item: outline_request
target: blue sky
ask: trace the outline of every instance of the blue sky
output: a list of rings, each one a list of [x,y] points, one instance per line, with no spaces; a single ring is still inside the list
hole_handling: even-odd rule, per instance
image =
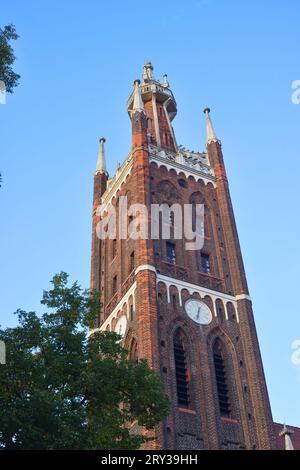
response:
[[[123,161],[130,149],[131,132],[126,103],[134,79],[141,76],[143,62],[152,60],[158,78],[167,73],[179,109],[174,125],[178,142],[193,150],[204,150],[205,134],[203,107],[210,105],[216,131],[222,143],[254,310],[274,419],[300,426],[300,368],[291,362],[291,342],[300,338],[299,303],[299,200],[300,146],[299,139],[300,105],[292,104],[292,81],[300,79],[299,60],[299,2],[223,0],[173,1],[139,3],[132,1],[29,1],[8,1],[1,6],[1,27],[12,21],[21,35],[15,47],[18,59],[14,67],[22,76],[20,85],[0,108],[0,170],[4,179],[0,194],[1,236],[0,317],[1,326],[13,326],[16,322],[13,312],[19,307],[41,311],[39,300],[51,277],[62,269],[88,288],[90,264],[92,186],[99,136],[105,135],[108,169],[112,175],[118,163]]]

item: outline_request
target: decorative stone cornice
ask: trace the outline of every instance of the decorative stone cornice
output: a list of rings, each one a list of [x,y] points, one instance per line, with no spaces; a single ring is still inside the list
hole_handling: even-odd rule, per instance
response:
[[[187,290],[190,294],[197,293],[203,298],[204,296],[208,296],[212,299],[214,308],[214,314],[217,318],[217,313],[215,305],[216,300],[220,299],[223,302],[226,320],[228,318],[226,306],[229,302],[233,304],[235,308],[237,317],[237,322],[239,322],[239,317],[237,307],[237,299],[235,296],[231,295],[221,292],[213,290],[185,281],[178,279],[173,278],[157,272],[156,268],[151,265],[141,265],[136,269],[135,274],[147,270],[156,273],[156,283],[162,283],[166,286],[167,292],[167,297],[169,304],[171,300],[170,297],[170,287],[173,286],[177,288],[179,296],[179,305],[182,306],[182,299],[181,294],[182,290]]]
[[[133,307],[135,310],[135,293],[137,285],[137,284],[135,281],[113,310],[99,328],[89,330],[89,336],[93,334],[94,332],[99,331],[105,331],[108,326],[110,326],[110,331],[111,329],[111,323],[118,315],[120,311],[123,311],[123,309],[126,305],[126,313],[127,317],[129,316],[129,312],[128,303],[131,296],[132,296],[133,300]]]
[[[157,271],[155,267],[151,265],[140,265],[135,271],[136,276],[139,272],[147,270],[151,271],[155,273],[157,273]]]
[[[238,294],[240,295],[236,295],[236,297],[235,297],[237,301],[240,300],[247,300],[252,301],[251,297],[249,295],[245,294]]]
[[[160,166],[164,165],[169,169],[174,169],[179,174],[180,172],[184,173],[186,177],[192,176],[197,180],[201,179],[206,183],[210,182],[215,185],[216,180],[213,169],[208,165],[207,154],[205,153],[199,153],[187,151],[179,146],[179,153],[175,153],[149,143],[149,160],[155,162]]]

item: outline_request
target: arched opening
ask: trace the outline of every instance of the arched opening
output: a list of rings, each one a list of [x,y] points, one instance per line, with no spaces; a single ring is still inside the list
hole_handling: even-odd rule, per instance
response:
[[[226,319],[224,305],[222,300],[221,299],[217,299],[215,304],[218,318],[222,324],[223,323],[224,323]]]
[[[178,406],[186,407],[186,408],[190,407],[191,403],[191,391],[190,389],[191,373],[188,362],[187,341],[185,336],[182,330],[178,328],[175,333],[173,339],[174,356],[175,364],[176,377],[177,399]]]
[[[137,342],[133,337],[132,343],[131,341],[130,352],[130,359],[133,360],[138,361],[138,347]]]
[[[229,395],[228,384],[228,377],[225,357],[226,357],[223,345],[220,339],[216,339],[213,346],[213,355],[215,374],[217,390],[219,406],[221,416],[229,416],[231,411]]]
[[[229,320],[233,322],[236,321],[236,313],[234,305],[230,302],[227,302],[226,309],[227,307],[227,315]]]

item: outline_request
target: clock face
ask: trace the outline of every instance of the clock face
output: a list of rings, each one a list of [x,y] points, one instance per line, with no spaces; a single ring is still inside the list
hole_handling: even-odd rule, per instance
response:
[[[123,337],[126,331],[127,325],[127,319],[126,315],[122,315],[118,320],[115,326],[115,332],[121,336]]]
[[[208,306],[204,303],[194,299],[189,299],[185,304],[185,310],[188,316],[195,322],[202,325],[209,325],[212,320],[212,314]]]

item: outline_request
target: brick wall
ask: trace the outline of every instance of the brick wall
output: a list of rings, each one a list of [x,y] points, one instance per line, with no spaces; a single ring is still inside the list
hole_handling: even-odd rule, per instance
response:
[[[195,251],[185,251],[184,240],[174,240],[176,255],[176,264],[167,263],[165,240],[118,240],[114,257],[111,239],[98,243],[93,239],[92,264],[92,284],[101,289],[103,306],[99,320],[100,324],[105,320],[133,283],[137,282],[136,299],[136,310],[127,332],[126,343],[136,342],[138,356],[147,359],[150,366],[163,376],[166,391],[173,405],[170,415],[154,434],[155,440],[144,448],[187,449],[269,449],[275,447],[273,423],[253,316],[251,301],[247,299],[248,290],[223,160],[220,144],[214,142],[209,145],[208,154],[217,178],[216,188],[210,183],[198,182],[174,171],[149,163],[147,136],[147,118],[154,120],[150,102],[145,105],[147,114],[135,113],[132,117],[132,136],[133,170],[113,199],[113,203],[118,209],[118,198],[122,195],[128,195],[131,203],[141,203],[150,208],[151,203],[177,203],[202,202],[206,205],[205,219],[206,237],[203,251],[210,256],[211,273],[205,274],[197,268]],[[169,302],[165,285],[156,282],[156,273],[146,268],[135,274],[129,270],[130,256],[134,250],[136,267],[148,265],[155,266],[158,273],[233,296],[239,295],[238,313],[230,302],[225,313],[223,304],[216,303],[217,314],[209,326],[201,328],[187,317],[183,307],[184,301],[192,296],[186,291],[178,292],[177,287],[171,287]],[[191,374],[192,405],[188,408],[178,407],[173,342],[173,334],[180,327],[188,339],[188,364]],[[212,346],[215,338],[220,338],[224,347],[231,411],[229,416],[220,416],[213,359]],[[161,136],[165,131],[165,116],[159,117]],[[202,300],[212,309],[212,298],[203,295]],[[116,292],[111,291],[115,275],[117,279]],[[178,296],[182,294],[183,306]]]

